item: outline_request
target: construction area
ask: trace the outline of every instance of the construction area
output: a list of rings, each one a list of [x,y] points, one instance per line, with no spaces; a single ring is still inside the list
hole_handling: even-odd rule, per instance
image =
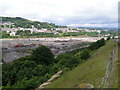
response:
[[[67,38],[63,37],[65,38],[61,37],[63,38],[29,38],[19,39],[21,38],[17,39],[1,39],[2,49],[2,58],[4,62],[10,62],[21,57],[28,55],[30,55],[29,51],[28,53],[27,50],[31,49],[35,49],[37,47],[41,45],[48,46],[46,47],[50,48],[54,55],[58,55],[62,53],[68,52],[79,48],[83,48],[87,46],[77,47],[78,46],[74,47],[73,47],[74,45],[81,44],[85,42],[94,42],[102,38],[100,37],[78,37],[74,38],[68,37],[70,38],[66,37]]]

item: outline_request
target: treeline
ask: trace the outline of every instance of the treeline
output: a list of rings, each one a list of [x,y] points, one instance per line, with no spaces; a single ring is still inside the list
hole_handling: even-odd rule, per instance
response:
[[[120,35],[116,29],[116,31],[114,30],[110,30],[108,31],[101,31],[101,34],[104,35],[110,34],[114,36],[116,36]]]
[[[89,47],[90,50],[94,50],[97,49],[102,46],[106,44],[105,43],[104,37],[103,39],[96,41],[98,42],[93,42]]]
[[[32,34],[29,30],[21,31],[23,30],[18,30],[16,34],[16,36],[10,36],[10,34],[5,31],[0,31],[0,38],[4,39],[5,38],[31,38],[29,37],[33,38],[31,37],[35,38],[46,37],[63,37],[59,35],[55,35],[54,33],[43,33],[45,32],[38,33],[34,33],[34,31]]]
[[[3,38],[9,38],[11,36],[7,33],[5,32],[7,31],[0,31],[0,39]]]
[[[84,35],[88,36],[97,37],[98,36],[98,32],[70,32],[68,33],[63,33],[63,36],[75,36]]]
[[[101,39],[94,43],[93,43],[88,47],[82,49],[78,49],[67,53],[58,55],[55,59],[55,57],[52,53],[50,49],[44,46],[41,46],[32,51],[31,55],[20,58],[8,64],[3,63],[2,74],[2,81],[3,89],[10,88],[18,88],[33,89],[37,88],[40,85],[45,82],[53,75],[57,72],[61,70],[65,71],[63,73],[63,74],[69,70],[72,70],[73,68],[87,60],[91,55],[91,52],[94,50],[99,48],[105,44],[105,40],[103,39]],[[92,48],[96,46],[97,44],[97,48]]]
[[[21,31],[23,30],[18,30],[16,33],[16,35],[19,35],[19,37],[25,36],[26,37],[30,37],[34,36],[38,37],[36,36],[41,37],[53,37],[54,35],[54,33],[43,33],[45,32],[35,33],[34,31],[32,34],[30,30]]]
[[[28,20],[20,17],[1,17],[0,18],[2,18],[2,22],[9,22],[14,23],[13,27],[12,25],[9,27],[13,28],[11,27],[18,28],[16,27],[28,28],[32,28],[33,25],[34,27],[39,29],[44,28],[48,29],[55,28],[63,28],[68,26],[64,26],[56,25],[52,23],[43,22],[35,21]],[[10,26],[5,26],[8,27]],[[3,25],[2,27],[4,27]]]
[[[4,31],[0,32],[1,34],[0,38],[24,38],[35,37],[39,38],[40,37],[61,37],[65,36],[63,37],[74,36],[85,35],[95,37],[93,36],[97,36],[97,33],[93,33],[92,31],[92,33],[82,32],[75,32],[67,33],[63,33],[60,35],[57,34],[57,35],[53,33],[42,33],[44,32],[37,33],[33,33],[35,32],[31,33],[30,30],[24,30],[26,31],[19,30],[16,32],[16,36],[11,36],[6,32]]]

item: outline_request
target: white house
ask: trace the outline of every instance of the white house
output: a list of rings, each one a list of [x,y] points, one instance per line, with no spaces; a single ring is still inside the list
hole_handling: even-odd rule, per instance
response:
[[[16,33],[15,32],[11,32],[10,35],[11,36],[15,36]]]

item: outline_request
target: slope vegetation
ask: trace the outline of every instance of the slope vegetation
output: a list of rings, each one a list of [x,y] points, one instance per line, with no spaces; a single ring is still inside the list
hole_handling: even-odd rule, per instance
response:
[[[28,28],[32,28],[32,25],[34,25],[34,27],[39,29],[44,28],[50,29],[51,28],[59,28],[57,27],[62,28],[67,26],[62,26],[56,25],[52,23],[42,22],[37,21],[33,21],[23,18],[19,17],[0,17],[1,18],[2,18],[2,22],[4,23],[5,22],[9,22],[14,23],[14,26],[11,25],[10,27],[14,27],[15,28],[19,27]],[[8,27],[10,26],[5,26]]]
[[[107,42],[105,46],[102,47],[95,51],[89,59],[72,70],[64,74],[59,78],[51,83],[51,84],[46,87],[47,88],[75,88],[79,86],[79,85],[84,83],[88,83],[92,85],[96,88],[101,87],[99,88],[103,88],[104,87],[104,83],[101,83],[104,81],[106,70],[108,64],[108,60],[109,60],[111,56],[111,52],[113,52],[114,50],[115,54],[113,60],[112,69],[108,79],[107,84],[108,84],[107,87],[112,88],[116,88],[118,87],[117,74],[118,76],[117,72],[118,74],[117,67],[117,63],[116,61],[118,60],[117,55],[117,43],[113,40],[111,40]]]

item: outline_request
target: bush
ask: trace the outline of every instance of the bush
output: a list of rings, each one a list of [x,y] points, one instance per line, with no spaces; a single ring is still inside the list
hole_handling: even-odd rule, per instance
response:
[[[109,37],[111,36],[107,37],[107,41],[108,40],[112,39]]]
[[[41,63],[42,64],[48,65],[54,63],[55,59],[54,61],[54,56],[50,49],[44,46],[41,46],[39,47],[34,50],[33,51],[32,56],[31,54],[31,59],[35,61],[39,64]]]
[[[85,60],[89,58],[90,56],[90,52],[88,50],[84,50],[80,55],[80,58]]]
[[[89,47],[90,50],[94,50],[97,49],[102,46],[105,45],[105,41],[104,38],[101,39],[96,42],[93,42]]]

